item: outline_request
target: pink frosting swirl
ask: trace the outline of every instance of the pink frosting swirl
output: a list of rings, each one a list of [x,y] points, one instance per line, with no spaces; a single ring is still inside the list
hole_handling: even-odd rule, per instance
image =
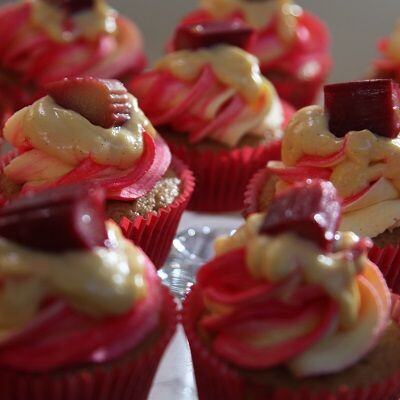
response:
[[[33,3],[26,1],[18,4],[12,4],[2,7],[0,11],[0,65],[3,71],[1,78],[1,85],[12,87],[11,94],[14,98],[13,108],[16,109],[28,104],[41,95],[41,89],[46,83],[69,76],[85,75],[106,78],[120,77],[124,75],[138,72],[143,68],[145,61],[142,49],[142,38],[140,33],[133,23],[121,16],[116,15],[116,32],[112,34],[101,33],[95,38],[78,37],[71,41],[57,41],[50,36],[47,31],[32,22]],[[17,86],[21,80],[27,89],[22,95],[18,93]]]
[[[317,92],[329,73],[331,66],[331,57],[329,51],[329,35],[326,27],[314,14],[300,10],[297,19],[297,24],[294,39],[289,43],[284,43],[279,34],[277,19],[274,15],[266,25],[256,30],[248,51],[260,58],[260,68],[264,75],[273,82],[280,96],[298,108],[312,103]],[[188,14],[179,24],[191,24],[214,20],[215,16],[205,9],[201,9]],[[240,9],[222,18],[226,20],[237,20],[247,23],[246,17]],[[296,85],[303,84],[299,93],[294,93]],[[174,51],[172,41],[168,46],[168,50]]]
[[[161,307],[161,288],[153,266],[146,256],[147,267],[145,274],[145,279],[147,287],[146,296],[134,304],[130,310],[122,315],[102,317],[93,317],[83,313],[70,306],[61,298],[48,298],[36,315],[27,325],[9,335],[0,342],[0,366],[31,372],[37,372],[74,365],[106,362],[117,358],[134,348],[157,326]]]

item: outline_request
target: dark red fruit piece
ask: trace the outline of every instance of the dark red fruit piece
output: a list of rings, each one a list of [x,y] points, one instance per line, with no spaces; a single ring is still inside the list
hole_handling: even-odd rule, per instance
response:
[[[94,3],[94,0],[47,0],[45,1],[49,4],[54,5],[65,10],[69,13],[73,14],[84,10],[93,7]]]
[[[77,77],[75,78],[67,78],[47,85],[47,92],[60,106],[74,111],[80,114],[94,124],[106,128],[110,128],[116,126],[121,126],[131,118],[131,107],[127,90],[120,81],[111,79],[101,79],[90,77]]]
[[[227,44],[243,48],[246,48],[252,35],[253,31],[251,28],[238,21],[210,21],[208,22],[182,25],[177,28],[174,39],[174,46],[176,50],[188,49],[192,50],[209,47],[219,44]]]
[[[274,235],[286,232],[292,232],[297,234],[301,237],[312,241],[319,245],[323,250],[328,250],[338,228],[341,215],[341,203],[336,190],[331,182],[319,180],[308,180],[277,196],[271,203],[268,209],[267,214],[260,230],[263,234]]]
[[[90,187],[86,185],[71,185],[45,191],[33,196],[21,197],[6,205],[0,212],[0,235],[12,241],[31,248],[51,252],[57,252],[82,249],[89,250],[96,246],[105,246],[107,235],[105,224],[105,195],[102,189]]]
[[[397,137],[400,131],[400,126],[398,85],[390,79],[377,79],[328,85],[324,87],[325,99],[325,108],[329,117],[329,130],[338,137],[343,137],[350,131],[358,131],[367,129],[377,135],[392,138]]]

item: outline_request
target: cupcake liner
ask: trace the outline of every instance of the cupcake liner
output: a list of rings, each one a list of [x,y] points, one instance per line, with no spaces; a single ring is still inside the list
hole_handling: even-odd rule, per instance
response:
[[[170,141],[168,143],[173,154],[185,162],[195,175],[196,183],[196,187],[188,207],[189,210],[204,212],[225,212],[238,211],[242,209],[245,189],[251,177],[270,160],[276,160],[280,158],[280,151],[281,145],[280,141],[275,142],[268,146],[247,147],[231,150],[215,150],[203,149],[177,144]]]
[[[263,168],[257,172],[251,179],[246,189],[244,196],[244,210],[243,212],[244,218],[253,213],[256,213],[261,211],[259,207],[259,197],[264,186],[271,174],[266,168]]]
[[[156,212],[150,212],[143,216],[136,217],[132,220],[125,217],[120,220],[120,226],[126,237],[132,240],[137,246],[141,247],[157,268],[161,268],[167,258],[182,215],[187,206],[193,191],[195,184],[192,172],[179,160],[174,156],[170,167],[181,180],[182,184],[181,193],[170,206],[160,209]]]
[[[250,376],[213,355],[200,338],[196,330],[196,324],[203,310],[201,293],[195,285],[185,300],[182,315],[182,321],[189,343],[192,355],[197,387],[200,400],[241,400],[245,399],[260,400],[362,400],[398,400],[400,395],[400,368],[395,374],[384,381],[364,387],[356,388],[350,388],[346,386],[342,386],[333,391],[311,391],[305,387],[294,390],[283,388],[271,388],[251,380]],[[397,296],[393,300],[392,319],[400,324],[400,302]]]
[[[42,373],[23,373],[4,369],[0,369],[0,399],[5,400],[132,400],[143,400],[147,399],[156,370],[163,354],[175,331],[177,321],[176,316],[176,304],[166,288],[162,288],[163,292],[163,309],[161,315],[161,321],[164,326],[163,331],[155,342],[145,348],[140,349],[115,361],[93,366]]]
[[[119,225],[125,236],[134,242],[137,246],[141,247],[157,268],[161,268],[167,258],[182,215],[189,201],[195,185],[193,174],[181,161],[173,157],[170,167],[181,180],[182,184],[181,193],[170,206],[160,209],[156,212],[150,212],[142,216],[138,216],[131,220],[125,217],[120,220]],[[0,173],[7,164],[21,152],[16,151],[12,151],[0,158]],[[0,193],[0,206],[6,201]]]
[[[396,245],[388,245],[382,248],[375,245],[373,247],[369,252],[368,256],[370,260],[378,266],[382,273],[389,287],[393,293],[400,294],[400,244]]]

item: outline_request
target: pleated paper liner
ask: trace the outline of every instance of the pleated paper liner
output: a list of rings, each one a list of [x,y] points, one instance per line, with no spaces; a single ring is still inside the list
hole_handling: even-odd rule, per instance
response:
[[[370,251],[368,255],[369,259],[377,265],[382,272],[388,285],[392,292],[396,294],[400,294],[400,244],[396,245],[388,245],[382,248],[375,245],[373,247]]]
[[[170,167],[181,180],[181,193],[170,206],[160,209],[156,212],[150,212],[143,216],[136,217],[132,220],[124,217],[120,222],[120,226],[125,235],[130,239],[138,246],[142,248],[157,268],[161,267],[165,261],[168,255],[181,217],[186,207],[194,188],[194,180],[192,172],[179,160],[173,157]],[[0,173],[8,163],[20,153],[17,151],[13,151],[0,158]],[[5,200],[0,193],[0,205],[4,204]]]
[[[256,172],[253,176],[250,181],[245,191],[244,198],[244,208],[243,213],[245,217],[253,213],[260,212],[260,201],[259,201],[261,193],[266,183],[271,175],[269,171],[265,167]]]
[[[213,354],[200,338],[196,329],[197,322],[204,309],[201,294],[195,285],[184,302],[182,321],[189,343],[192,356],[197,387],[200,400],[241,400],[245,399],[260,400],[392,400],[398,400],[400,395],[400,361],[399,369],[385,380],[380,382],[371,382],[368,376],[365,380],[366,384],[362,387],[352,388],[345,385],[339,386],[335,389],[318,391],[303,386],[296,390],[283,387],[273,388],[252,379],[250,373],[234,367]],[[393,306],[392,317],[396,323],[400,324],[400,302],[396,295]]]
[[[171,168],[181,180],[181,192],[177,199],[168,207],[159,209],[157,212],[150,212],[143,216],[135,217],[132,221],[124,217],[120,222],[120,226],[126,236],[130,239],[137,245],[142,248],[157,268],[162,267],[170,251],[172,242],[174,238],[182,215],[186,208],[194,189],[195,184],[193,175],[186,165],[175,157],[172,158]]]
[[[280,158],[280,154],[281,142],[275,142],[268,146],[261,145],[256,147],[246,147],[230,150],[218,150],[202,149],[174,143],[170,141],[168,143],[173,154],[182,160],[193,171],[196,181],[196,187],[188,207],[189,210],[201,212],[230,212],[242,210],[245,189],[251,177],[270,160],[276,160]]]
[[[0,400],[147,400],[152,383],[155,374],[162,356],[176,329],[177,318],[176,303],[166,288],[162,288],[163,296],[159,333],[151,342],[117,360],[96,365],[78,367],[45,373],[24,373],[0,368]]]

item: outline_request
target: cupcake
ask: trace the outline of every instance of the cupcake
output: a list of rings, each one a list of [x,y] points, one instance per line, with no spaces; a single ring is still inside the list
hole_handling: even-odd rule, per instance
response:
[[[31,103],[42,95],[44,86],[49,82],[64,78],[84,75],[105,78],[116,78],[121,79],[141,71],[145,64],[145,58],[142,47],[142,37],[137,27],[106,4],[105,0],[88,0],[84,1],[64,0],[26,0],[6,5],[0,8],[0,93],[0,109],[1,117],[6,119],[15,111]]]
[[[175,330],[176,322],[176,310],[173,298],[161,285],[153,265],[143,252],[124,237],[119,227],[112,221],[105,222],[105,198],[103,189],[81,185],[73,185],[49,190],[8,203],[0,212],[0,240],[1,296],[0,391],[2,400],[25,399],[48,400],[62,398],[66,400],[89,400],[101,398],[106,400],[125,399],[146,400],[160,359]]]
[[[201,0],[201,8],[187,15],[178,26],[178,31],[182,25],[212,21],[234,21],[243,23],[253,28],[255,32],[247,50],[259,58],[262,73],[273,83],[281,97],[291,103],[296,109],[313,103],[331,69],[330,42],[328,31],[325,25],[314,15],[305,11],[291,0],[261,0],[256,1],[244,0]],[[170,51],[177,48],[172,42],[169,46]]]
[[[287,399],[317,400],[354,399],[386,400],[398,398],[400,391],[400,334],[398,298],[392,298],[380,270],[367,257],[368,239],[362,239],[351,232],[337,232],[341,208],[335,188],[330,182],[315,180],[293,187],[273,200],[267,213],[253,214],[233,236],[218,239],[215,244],[217,257],[199,270],[196,283],[184,304],[183,322],[191,349],[200,400]]]
[[[400,19],[396,26],[394,31],[391,35],[380,40],[378,44],[378,48],[380,53],[380,58],[375,61],[371,72],[371,76],[375,78],[386,78],[395,80],[400,82]]]
[[[47,85],[47,95],[14,114],[7,122],[4,129],[4,139],[16,149],[3,162],[0,178],[0,190],[4,203],[15,197],[41,191],[48,188],[84,181],[98,184],[105,189],[107,200],[107,216],[117,222],[127,236],[143,249],[157,267],[161,266],[167,257],[180,218],[186,206],[194,186],[193,176],[180,160],[171,157],[168,147],[139,108],[136,100],[119,81],[84,77],[66,79]]]
[[[282,142],[282,162],[272,162],[255,176],[246,194],[246,208],[248,213],[268,209],[273,194],[284,190],[297,182],[310,178],[330,179],[343,199],[343,218],[339,229],[352,231],[359,235],[371,237],[374,245],[369,254],[370,258],[381,268],[391,289],[398,293],[400,289],[400,187],[398,178],[400,173],[400,147],[398,136],[400,128],[398,88],[394,81],[383,79],[329,85],[325,87],[325,109],[318,106],[310,106],[297,112],[289,124]]]
[[[226,22],[187,26],[181,28],[174,39],[178,50],[160,59],[153,69],[134,78],[129,88],[138,99],[140,106],[168,143],[173,153],[189,165],[196,177],[196,190],[189,206],[191,210],[211,212],[236,211],[242,209],[244,189],[253,173],[268,160],[279,157],[280,138],[292,109],[280,100],[272,84],[261,75],[257,59],[244,50],[251,36],[252,30],[238,23]]]

